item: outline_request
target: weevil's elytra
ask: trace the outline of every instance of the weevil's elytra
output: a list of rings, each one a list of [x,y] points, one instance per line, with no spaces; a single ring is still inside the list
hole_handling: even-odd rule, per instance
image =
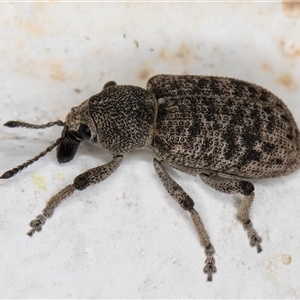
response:
[[[76,190],[82,190],[91,185],[102,181],[112,174],[121,164],[124,154],[138,148],[150,148],[154,155],[154,167],[160,179],[168,192],[184,210],[188,211],[195,226],[206,255],[204,271],[207,275],[207,280],[211,281],[216,269],[214,255],[215,251],[199,214],[196,210],[192,199],[169,175],[163,167],[163,163],[189,174],[198,175],[202,181],[218,191],[230,194],[240,193],[244,198],[238,210],[237,217],[242,223],[249,237],[251,246],[255,246],[258,252],[262,251],[260,237],[253,227],[250,217],[250,211],[255,195],[252,179],[269,178],[287,175],[300,167],[300,137],[297,125],[290,111],[280,99],[265,89],[255,84],[231,78],[187,75],[182,76],[170,75],[158,75],[149,79],[146,90],[139,87],[118,85],[113,81],[107,82],[101,92],[91,97],[80,105],[71,109],[64,122],[59,121],[38,125],[15,121],[9,121],[4,125],[10,127],[45,128],[56,125],[63,126],[62,135],[56,142],[34,158],[4,173],[0,178],[4,180],[13,176],[57,146],[57,159],[61,164],[73,159],[82,140],[91,141],[110,151],[113,158],[111,162],[91,169],[77,176],[72,183],[53,196],[47,203],[42,213],[30,223],[31,229],[28,234],[32,236],[35,231],[41,231],[42,227],[62,200],[69,196]]]

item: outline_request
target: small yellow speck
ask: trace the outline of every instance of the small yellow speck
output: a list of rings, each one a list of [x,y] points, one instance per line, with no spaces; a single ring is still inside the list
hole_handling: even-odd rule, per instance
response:
[[[292,257],[288,254],[282,254],[281,256],[281,260],[283,264],[288,265],[291,263],[292,259]]]
[[[58,171],[57,175],[60,181],[61,179],[61,181],[65,180],[65,175],[63,173],[59,172]]]
[[[41,174],[37,172],[33,172],[35,173],[32,173],[31,177],[32,181],[34,184],[35,185],[41,189],[45,191],[47,190],[46,181],[45,177]]]

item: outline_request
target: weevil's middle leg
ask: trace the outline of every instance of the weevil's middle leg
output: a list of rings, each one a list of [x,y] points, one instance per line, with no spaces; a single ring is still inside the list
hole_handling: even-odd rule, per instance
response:
[[[244,227],[247,231],[251,246],[256,246],[258,253],[262,251],[260,244],[262,240],[259,236],[254,228],[250,219],[250,211],[254,198],[254,185],[251,183],[246,181],[229,179],[217,179],[201,174],[200,175],[201,180],[213,188],[217,190],[225,193],[232,194],[240,193],[245,196],[240,206],[237,214],[237,218],[241,221]]]
[[[77,176],[74,180],[73,184],[69,185],[55,195],[47,202],[46,206],[41,214],[37,216],[34,220],[29,223],[32,228],[28,233],[29,237],[33,235],[35,231],[41,231],[42,227],[45,223],[47,219],[51,217],[53,213],[55,208],[66,198],[73,194],[75,190],[82,190],[93,184],[95,184],[104,180],[108,177],[118,168],[122,161],[123,155],[119,155],[114,157],[112,161],[104,165],[94,168],[90,169],[83,173]]]
[[[207,257],[205,261],[205,266],[203,270],[206,275],[207,273],[207,280],[212,282],[212,276],[217,270],[215,264],[214,254],[215,252],[214,248],[210,242],[210,239],[198,212],[194,208],[194,202],[191,198],[167,173],[163,168],[160,162],[156,159],[154,159],[154,166],[162,182],[169,193],[180,205],[184,210],[189,210],[190,214],[199,236],[201,245],[205,248],[205,253]]]

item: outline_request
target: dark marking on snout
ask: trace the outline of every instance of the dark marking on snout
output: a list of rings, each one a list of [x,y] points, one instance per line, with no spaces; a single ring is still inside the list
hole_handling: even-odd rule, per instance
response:
[[[71,161],[74,157],[78,149],[80,143],[82,139],[75,131],[67,131],[64,133],[64,137],[62,141],[57,147],[57,159],[59,163],[65,163]]]

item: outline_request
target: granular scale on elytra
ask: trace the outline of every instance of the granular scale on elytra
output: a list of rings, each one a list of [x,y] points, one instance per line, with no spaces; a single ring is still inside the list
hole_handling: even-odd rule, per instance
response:
[[[189,174],[198,175],[206,184],[219,191],[230,194],[241,193],[244,197],[236,215],[246,230],[252,246],[256,246],[258,252],[262,251],[260,237],[253,227],[249,216],[254,197],[254,186],[250,179],[269,178],[287,175],[300,167],[300,137],[297,125],[290,111],[280,99],[265,89],[257,85],[232,78],[184,75],[158,75],[149,79],[146,90],[139,87],[118,85],[112,81],[108,82],[101,91],[70,111],[65,122],[59,121],[38,125],[15,121],[9,121],[4,125],[10,127],[45,128],[56,125],[63,126],[62,136],[43,152],[19,166],[4,173],[0,178],[6,180],[57,147],[57,159],[61,164],[73,159],[82,140],[89,140],[110,151],[113,158],[111,162],[91,169],[77,176],[72,183],[51,198],[42,212],[29,225],[33,228],[28,233],[31,237],[35,231],[41,231],[42,227],[63,199],[71,195],[76,190],[82,190],[107,178],[118,168],[122,161],[124,154],[138,148],[150,148],[154,155],[154,168],[169,194],[178,202],[181,207],[190,213],[206,255],[204,270],[209,282],[216,271],[214,255],[215,251],[208,234],[191,198],[165,171],[163,163]]]

